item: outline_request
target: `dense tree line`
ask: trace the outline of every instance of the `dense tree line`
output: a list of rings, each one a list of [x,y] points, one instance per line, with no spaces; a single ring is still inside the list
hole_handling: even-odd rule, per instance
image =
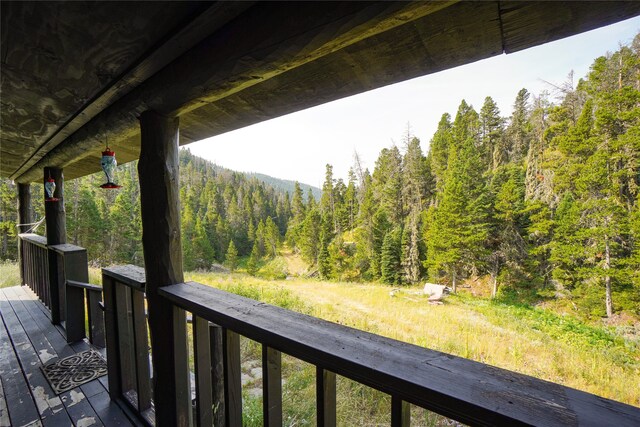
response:
[[[286,238],[325,278],[378,280],[391,284],[415,283],[425,277],[434,281],[451,284],[454,289],[467,277],[488,276],[493,284],[493,294],[547,288],[572,297],[594,314],[611,316],[616,307],[640,312],[640,206],[638,202],[640,179],[640,36],[629,46],[595,60],[588,75],[574,87],[573,76],[556,88],[555,103],[546,92],[535,97],[523,88],[516,96],[511,117],[502,117],[495,102],[488,96],[478,112],[463,100],[454,118],[444,113],[425,155],[418,140],[408,130],[400,147],[394,146],[381,151],[372,173],[362,169],[357,159],[347,182],[334,179],[332,165],[327,165],[321,203],[306,202],[298,188],[292,197],[292,214]]]
[[[443,114],[425,154],[418,139],[408,128],[400,145],[382,149],[371,173],[356,157],[346,181],[334,178],[333,166],[327,165],[320,200],[296,183],[291,195],[246,175],[222,169],[183,150],[180,154],[183,252],[185,270],[205,268],[224,262],[232,271],[244,257],[248,273],[256,273],[260,259],[276,256],[283,240],[324,278],[344,280],[376,280],[395,285],[415,283],[425,279],[456,287],[470,277],[489,277],[494,295],[549,289],[571,298],[594,314],[611,316],[618,309],[640,310],[640,35],[629,45],[595,60],[588,75],[574,86],[572,74],[550,94],[531,95],[525,88],[517,93],[510,117],[502,117],[496,103],[488,96],[479,111],[463,100],[454,116]],[[123,188],[115,192],[98,189],[103,177],[99,174],[68,182],[65,190],[69,242],[88,247],[90,258],[99,263],[142,263],[139,197],[135,162],[119,167],[118,178]],[[15,258],[15,190],[4,180],[0,186],[1,257]]]
[[[289,193],[279,191],[257,179],[219,167],[205,160],[192,155],[188,150],[180,150],[180,175],[181,217],[184,269],[189,270],[210,268],[213,263],[228,263],[231,270],[237,266],[238,258],[253,255],[256,262],[263,258],[275,256],[285,233],[290,214]],[[128,263],[143,265],[141,238],[140,197],[136,161],[118,167],[117,182],[123,187],[118,190],[105,190],[98,187],[104,182],[104,175],[100,173],[65,182],[65,202],[68,242],[87,248],[90,260],[97,265],[106,265],[114,263]],[[4,180],[0,184],[0,226],[2,230],[2,259],[15,259],[17,255],[16,232],[16,189],[10,181]],[[36,220],[43,217],[40,186],[33,184],[32,189],[33,206],[37,209]],[[44,234],[44,223],[36,232]]]

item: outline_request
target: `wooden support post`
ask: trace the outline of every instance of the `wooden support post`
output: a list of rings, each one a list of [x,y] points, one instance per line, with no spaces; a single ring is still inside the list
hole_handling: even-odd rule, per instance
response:
[[[17,183],[18,191],[18,224],[29,224],[32,222],[31,207],[31,199],[30,184]],[[23,244],[21,239],[18,239],[18,261],[20,273],[20,281],[21,285],[25,285],[25,261],[23,257]],[[18,229],[18,233],[26,233],[31,227],[27,225],[20,225]]]
[[[44,167],[43,190],[44,199],[48,198],[44,189],[44,183],[50,177],[54,179],[56,185],[54,197],[58,199],[57,201],[44,202],[45,206],[45,218],[47,245],[56,245],[66,243],[66,215],[64,207],[64,180],[62,168]],[[61,320],[62,302],[60,299],[60,288],[65,286],[64,281],[60,282],[59,266],[57,253],[48,249],[49,287],[49,292],[51,316],[51,320],[53,324],[59,324]]]
[[[175,312],[171,303],[157,294],[160,287],[184,282],[180,230],[178,119],[164,116],[153,111],[146,111],[140,115],[141,137],[141,149],[138,167],[140,187],[142,234],[146,276],[146,290],[148,305],[154,379],[154,398],[157,426],[181,426],[190,425],[192,416],[189,386],[189,371],[187,363],[186,317]]]
[[[322,427],[335,427],[337,418],[336,415],[336,374],[330,371],[328,371],[318,366],[316,369],[316,392],[317,414],[317,426]]]

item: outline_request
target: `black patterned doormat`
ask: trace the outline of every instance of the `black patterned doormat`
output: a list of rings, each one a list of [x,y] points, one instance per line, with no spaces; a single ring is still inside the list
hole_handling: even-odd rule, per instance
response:
[[[105,359],[97,352],[93,350],[88,350],[83,352],[67,357],[41,367],[42,371],[56,394],[60,394],[107,374],[107,367]]]

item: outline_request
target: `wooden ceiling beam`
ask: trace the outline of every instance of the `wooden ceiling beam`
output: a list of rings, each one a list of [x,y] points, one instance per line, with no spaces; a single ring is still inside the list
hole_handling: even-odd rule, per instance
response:
[[[145,81],[193,46],[250,7],[253,1],[224,3],[219,2],[203,3],[203,7],[190,16],[171,33],[167,35],[120,75],[115,78],[100,92],[96,96],[89,100],[67,121],[54,132],[19,168],[12,172],[10,178],[15,179],[30,168],[61,143],[107,107]],[[19,132],[17,130],[8,129],[9,132]],[[8,71],[7,66],[3,65],[5,69],[3,73]]]
[[[130,139],[138,134],[137,116],[149,109],[170,115],[181,115],[246,89],[355,43],[442,9],[458,1],[453,0],[434,2],[296,2],[283,7],[280,3],[265,2],[257,4],[157,73],[101,112],[65,140],[64,144],[54,148],[21,174],[17,173],[11,177],[22,183],[38,179],[38,170],[48,165],[66,166],[83,158],[103,144],[104,135],[116,143]]]

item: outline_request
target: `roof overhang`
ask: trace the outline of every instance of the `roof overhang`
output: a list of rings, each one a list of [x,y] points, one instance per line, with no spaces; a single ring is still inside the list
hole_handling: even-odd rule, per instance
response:
[[[138,117],[145,109],[180,116],[182,145],[357,93],[504,53],[510,53],[640,15],[640,2],[594,2],[438,1],[434,2],[219,2],[211,3],[189,2],[62,2],[56,3],[2,2],[2,106],[0,175],[23,183],[40,180],[44,166],[63,167],[68,179],[100,171],[100,154],[107,141],[121,163],[137,159],[140,147]]]

